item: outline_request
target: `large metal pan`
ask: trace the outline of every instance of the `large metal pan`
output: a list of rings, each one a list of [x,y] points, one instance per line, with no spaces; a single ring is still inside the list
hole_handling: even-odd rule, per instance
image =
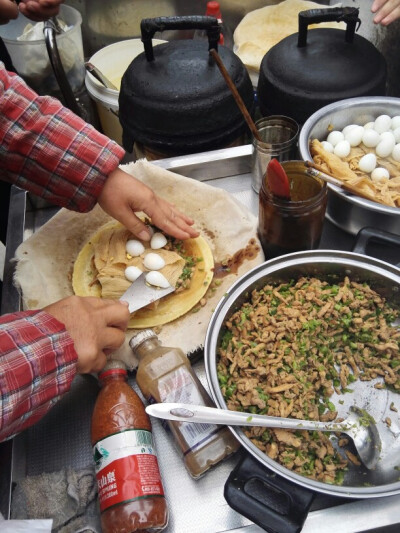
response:
[[[372,288],[392,303],[399,303],[400,277],[400,269],[383,261],[357,253],[326,250],[316,250],[291,254],[270,260],[254,268],[239,279],[228,291],[223,300],[219,302],[208,328],[205,341],[205,361],[207,376],[214,401],[219,408],[226,408],[226,404],[220,389],[217,374],[217,350],[221,340],[224,322],[247,300],[248,295],[252,290],[262,288],[267,282],[284,282],[304,276],[313,276],[329,280],[347,275],[353,280],[369,283]],[[332,485],[307,478],[295,473],[276,462],[263,453],[246,437],[241,429],[231,428],[243,447],[263,466],[289,481],[313,491],[346,498],[372,498],[400,494],[400,484],[397,458],[400,457],[400,438],[392,439],[389,450],[383,449],[382,461],[375,471],[369,471],[363,466],[351,466],[341,486]],[[400,396],[386,389],[378,391],[373,387],[373,383],[364,382],[355,387],[350,399],[343,395],[345,402],[339,409],[339,416],[345,415],[352,402],[362,407],[366,407],[378,423],[378,429],[383,432],[388,429],[383,423],[386,411],[393,400],[397,406],[400,402]],[[395,413],[391,412],[392,418]]]
[[[349,124],[364,124],[382,114],[393,116],[400,114],[400,99],[392,97],[367,96],[342,100],[326,106],[316,112],[304,123],[299,136],[299,150],[301,157],[305,160],[312,160],[309,148],[309,142],[313,139],[325,140],[331,128],[340,130]],[[327,211],[326,215],[329,220],[342,229],[354,235],[363,227],[368,226],[382,229],[400,235],[400,208],[385,206],[351,194],[333,185],[328,185],[329,189]]]

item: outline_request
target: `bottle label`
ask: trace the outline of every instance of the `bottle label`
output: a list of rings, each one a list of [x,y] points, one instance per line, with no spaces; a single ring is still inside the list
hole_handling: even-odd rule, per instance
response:
[[[157,496],[165,496],[160,476],[157,458],[154,451],[152,436],[150,431],[138,429],[132,429],[106,437],[95,444],[93,450],[100,505],[101,511],[118,504],[138,499]]]
[[[158,386],[161,403],[170,402],[204,405],[204,401],[202,396],[188,369],[184,365],[159,379]],[[181,422],[179,426],[180,431],[188,446],[184,453],[187,454],[195,448],[208,441],[218,432],[220,428],[214,424]]]

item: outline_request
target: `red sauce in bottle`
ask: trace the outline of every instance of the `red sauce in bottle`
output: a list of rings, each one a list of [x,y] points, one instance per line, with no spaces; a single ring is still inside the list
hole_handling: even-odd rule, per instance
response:
[[[160,531],[168,524],[168,512],[157,459],[154,449],[151,430],[151,424],[142,402],[136,393],[128,384],[125,366],[114,361],[110,363],[114,368],[106,368],[99,376],[102,387],[97,398],[92,418],[91,438],[96,469],[101,515],[102,533],[129,533],[139,531],[153,532]]]

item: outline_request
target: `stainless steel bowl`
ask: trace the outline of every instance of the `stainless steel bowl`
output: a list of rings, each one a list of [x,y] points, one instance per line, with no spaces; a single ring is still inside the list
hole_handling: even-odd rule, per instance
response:
[[[261,289],[267,283],[280,283],[305,276],[316,277],[332,282],[347,276],[361,283],[366,282],[390,303],[398,302],[400,287],[400,269],[377,259],[354,253],[328,250],[316,250],[290,254],[273,259],[257,266],[245,274],[232,285],[216,308],[209,324],[205,340],[204,354],[207,377],[213,399],[218,407],[227,409],[219,384],[217,366],[217,355],[224,330],[224,324],[248,299],[252,291]],[[350,405],[354,404],[367,410],[376,421],[382,440],[382,460],[375,470],[367,470],[364,466],[349,465],[343,485],[337,486],[306,478],[286,468],[266,455],[236,426],[231,429],[245,449],[259,462],[285,478],[314,491],[350,498],[372,498],[400,494],[400,482],[397,467],[400,450],[400,440],[392,435],[384,421],[387,416],[394,416],[390,411],[390,404],[398,405],[399,395],[389,389],[381,390],[374,389],[374,382],[360,381],[352,385],[352,392],[339,396],[336,403],[340,417],[345,418]]]
[[[315,138],[324,141],[331,129],[340,130],[352,123],[362,125],[373,120],[381,114],[387,114],[391,116],[400,115],[400,99],[392,97],[377,97],[372,96],[353,98],[339,101],[324,107],[312,115],[303,125],[299,138],[299,149],[301,157],[305,160],[312,160],[309,148],[310,141]],[[327,210],[326,215],[329,220],[342,229],[352,234],[356,234],[362,227],[369,226],[382,229],[400,235],[400,208],[389,207],[353,195],[344,191],[333,185],[328,185],[329,189]]]

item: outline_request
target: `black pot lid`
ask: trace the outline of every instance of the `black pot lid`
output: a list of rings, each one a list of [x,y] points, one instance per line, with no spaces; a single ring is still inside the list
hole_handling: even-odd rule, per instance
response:
[[[148,62],[143,52],[133,60],[122,78],[119,102],[119,111],[121,122],[126,125],[150,131],[155,131],[168,133],[177,126],[189,135],[198,132],[213,131],[227,124],[243,120],[241,114],[217,65],[209,55],[207,42],[190,40],[179,40],[154,46],[154,61]],[[218,51],[223,62],[250,111],[252,106],[253,94],[252,86],[246,70],[240,59],[227,48],[219,46]]]
[[[263,59],[260,68],[260,75],[266,78],[271,85],[281,87],[283,92],[287,94],[313,94],[318,95],[322,94],[327,98],[337,99],[354,91],[361,93],[368,93],[376,84],[376,80],[386,76],[386,62],[378,50],[365,38],[355,35],[353,42],[346,42],[345,37],[345,31],[325,28],[318,28],[308,32],[307,46],[298,47],[298,33],[289,36],[270,49]]]

